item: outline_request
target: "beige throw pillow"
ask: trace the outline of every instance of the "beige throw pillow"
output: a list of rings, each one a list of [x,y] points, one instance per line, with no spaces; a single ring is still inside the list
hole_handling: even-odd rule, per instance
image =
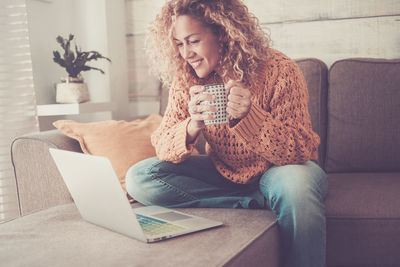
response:
[[[157,114],[153,114],[144,119],[140,119],[128,122],[126,121],[117,121],[113,120],[88,123],[81,123],[70,120],[59,120],[53,123],[54,126],[68,136],[79,141],[82,151],[87,154],[107,157],[110,161],[116,173],[123,188],[126,193],[125,178],[126,173],[131,166],[144,159],[151,157],[156,156],[155,150],[151,143],[150,138],[151,134],[161,123],[162,117]]]

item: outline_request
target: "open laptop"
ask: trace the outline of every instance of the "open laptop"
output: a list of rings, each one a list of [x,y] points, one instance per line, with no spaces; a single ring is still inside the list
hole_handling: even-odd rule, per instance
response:
[[[50,148],[49,150],[82,217],[87,221],[94,224],[145,242],[154,242],[181,235],[215,227],[223,225],[221,222],[186,214],[176,211],[158,206],[147,206],[133,209],[126,196],[122,188],[110,161],[104,157],[90,155],[68,151]]]

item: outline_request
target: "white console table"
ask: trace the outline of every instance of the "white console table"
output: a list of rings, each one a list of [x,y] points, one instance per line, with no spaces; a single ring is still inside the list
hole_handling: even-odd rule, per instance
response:
[[[109,112],[115,109],[115,105],[110,102],[85,102],[87,103],[65,104],[57,104],[37,105],[37,114],[39,117],[46,116],[73,115],[76,115],[85,113],[104,112]]]
[[[85,102],[87,103],[73,104],[57,104],[37,105],[37,113],[39,120],[40,130],[42,131],[54,129],[53,122],[62,116],[69,116],[71,115],[75,118],[79,118],[78,121],[87,122],[95,120],[99,120],[96,114],[90,114],[93,113],[107,113],[105,120],[113,117],[111,113],[116,107],[115,103],[109,102]],[[102,117],[105,115],[101,115]]]

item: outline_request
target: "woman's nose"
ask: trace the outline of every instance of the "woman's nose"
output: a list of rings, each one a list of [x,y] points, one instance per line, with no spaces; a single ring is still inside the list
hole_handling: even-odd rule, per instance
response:
[[[184,59],[188,59],[192,57],[194,53],[193,52],[191,48],[188,45],[184,45],[182,55]]]

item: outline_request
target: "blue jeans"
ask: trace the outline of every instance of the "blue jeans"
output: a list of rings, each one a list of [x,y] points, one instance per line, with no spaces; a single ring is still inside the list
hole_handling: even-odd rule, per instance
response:
[[[265,208],[266,202],[277,217],[282,239],[285,266],[308,267],[320,267],[325,266],[325,249],[326,231],[324,199],[328,186],[325,172],[318,165],[311,161],[298,165],[275,166],[267,170],[257,183],[243,185],[231,182],[218,173],[209,157],[205,155],[193,155],[183,162],[178,164],[162,161],[155,158],[147,159],[136,164],[127,171],[126,184],[128,193],[139,202],[145,205],[158,205],[168,207],[246,208]]]

